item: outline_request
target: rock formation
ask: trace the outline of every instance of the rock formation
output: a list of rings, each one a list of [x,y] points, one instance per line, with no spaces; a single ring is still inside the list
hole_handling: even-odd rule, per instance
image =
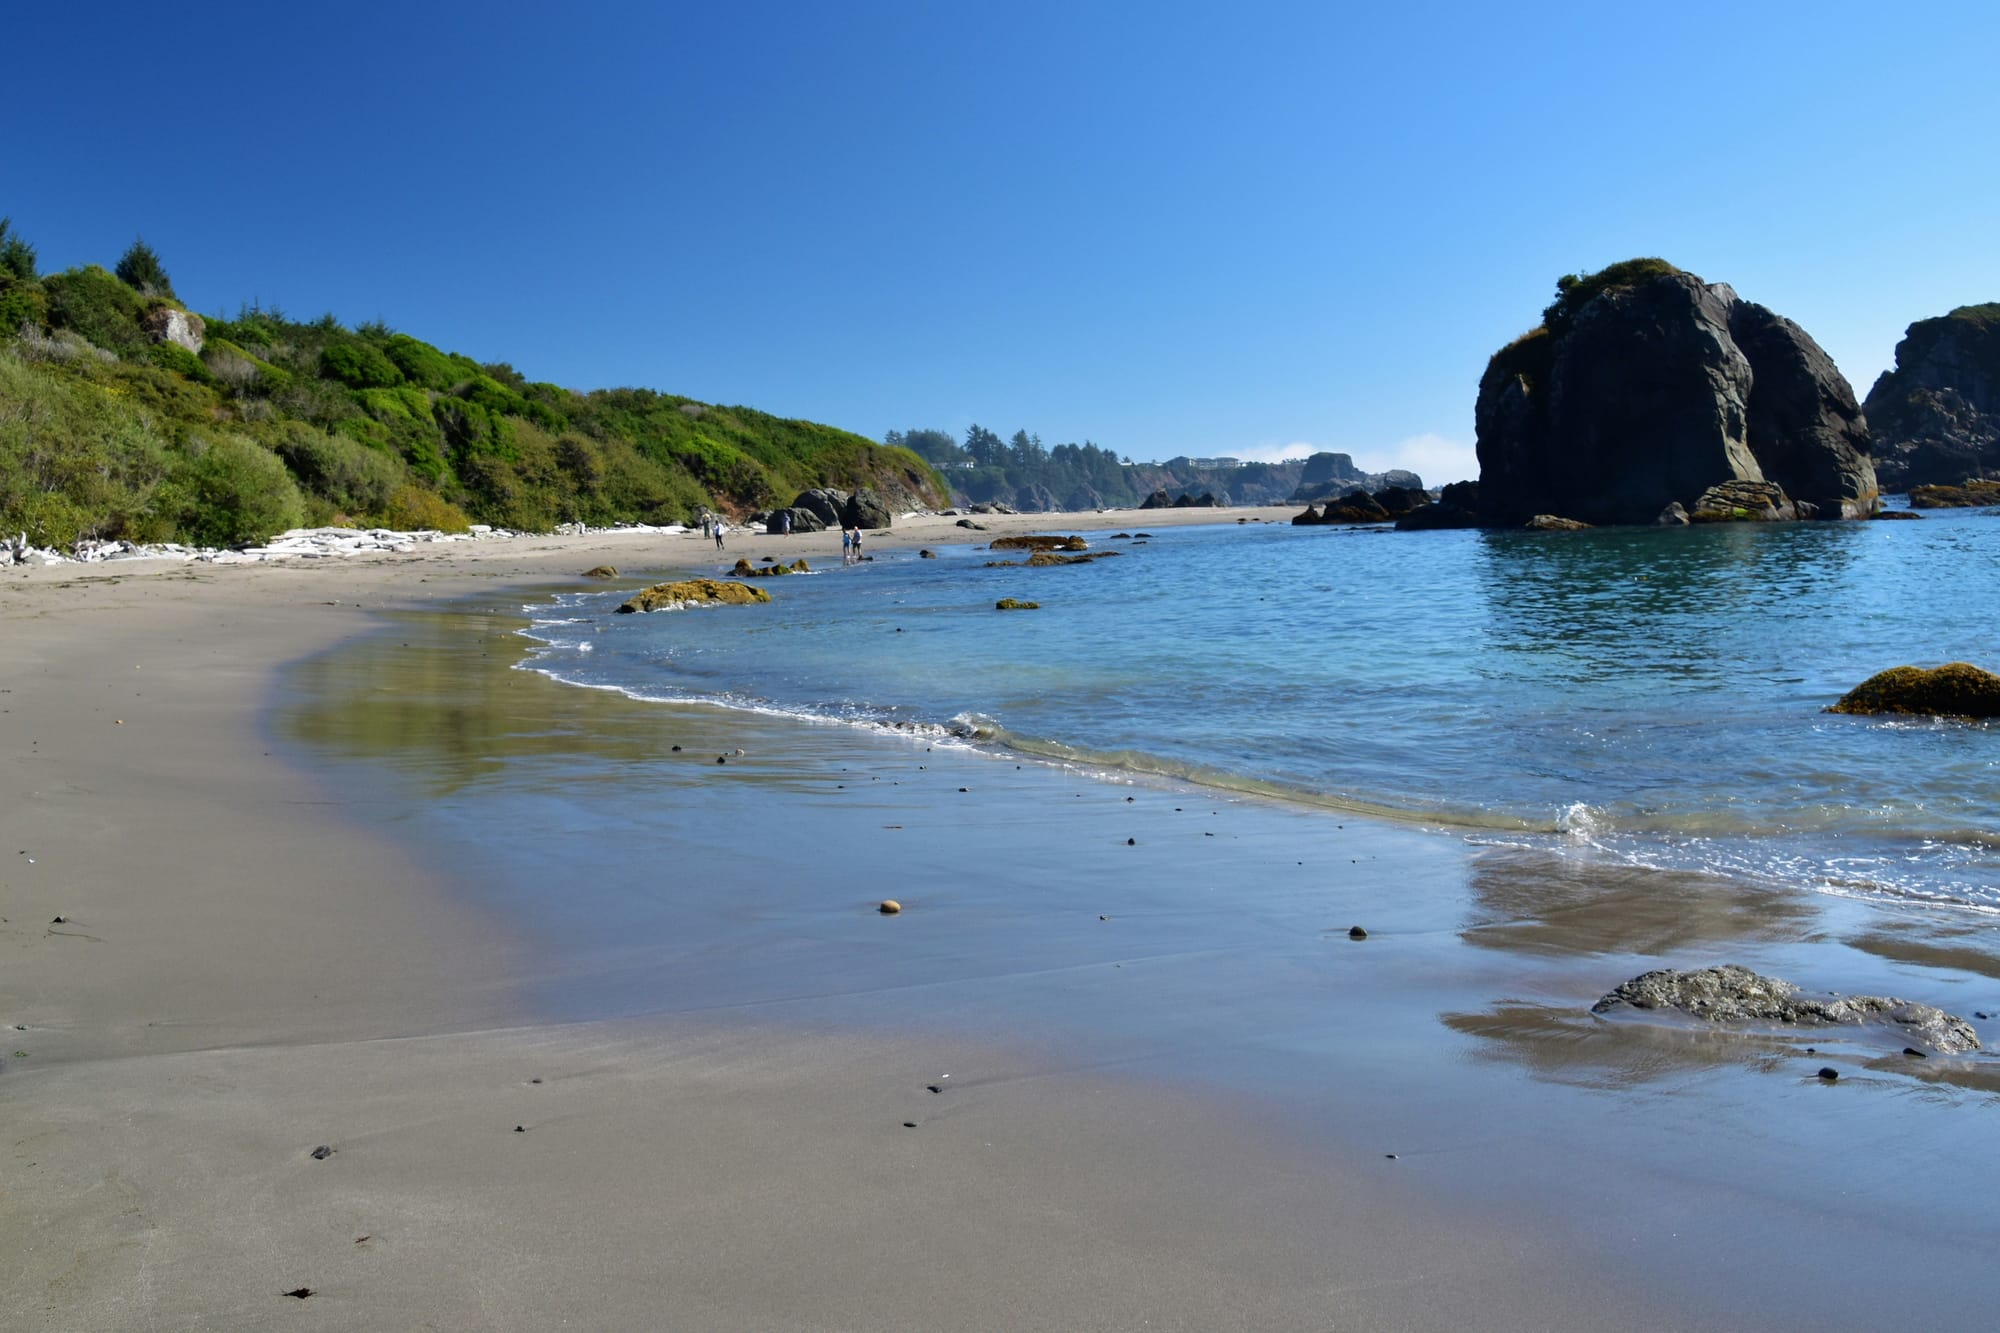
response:
[[[205,322],[201,316],[169,306],[162,305],[148,311],[143,318],[143,327],[155,343],[166,342],[180,346],[193,353],[199,354],[205,342]]]
[[[1591,1007],[1599,1015],[1630,1009],[1645,1011],[1674,1011],[1715,1024],[1806,1026],[1879,1025],[1896,1034],[1896,1038],[1946,1055],[1980,1049],[1977,1035],[1965,1020],[1929,1005],[1892,998],[1870,996],[1807,998],[1790,982],[1762,976],[1738,965],[1725,965],[1695,970],[1664,969],[1648,972],[1621,985]]]
[[[1867,396],[1866,411],[1876,442],[1876,465],[1884,489],[1903,490],[1926,484],[1956,484],[1974,478],[2000,476],[2000,303],[1957,308],[1945,316],[1911,323],[1896,350],[1896,368],[1881,374]]]
[[[1423,483],[1418,474],[1402,469],[1393,469],[1379,474],[1360,471],[1346,453],[1320,452],[1306,458],[1299,483],[1289,499],[1294,502],[1315,503],[1358,490],[1377,494],[1387,488],[1425,490]]]
[[[1816,343],[1794,323],[1739,297],[1725,284],[1708,284],[1659,260],[1634,260],[1586,277],[1564,278],[1541,326],[1494,354],[1483,377],[1476,408],[1480,515],[1487,524],[1516,527],[1539,513],[1598,523],[1653,523],[1673,503],[1695,512],[1705,491],[1724,482],[1772,483],[1822,517],[1866,517],[1877,505],[1866,423],[1847,383]]]
[[[874,490],[864,487],[849,496],[842,507],[841,517],[843,526],[870,529],[888,529],[892,523],[892,514],[887,506]]]
[[[2000,480],[1969,479],[1962,485],[1934,484],[1911,486],[1909,502],[1913,509],[1938,508],[1976,508],[2000,506]]]

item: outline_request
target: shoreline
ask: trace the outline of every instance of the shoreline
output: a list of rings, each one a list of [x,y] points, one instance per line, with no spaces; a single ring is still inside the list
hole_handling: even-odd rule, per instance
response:
[[[528,1327],[557,1320],[774,1324],[1035,1326],[1726,1325],[1753,1308],[1765,1322],[1867,1323],[1920,1308],[1949,1325],[1975,1307],[1983,1283],[1861,1302],[1837,1269],[1883,1239],[1866,1228],[1756,1298],[1755,1249],[1698,1292],[1689,1258],[1580,1237],[1554,1205],[1643,1180],[1658,1215],[1678,1216],[1700,1191],[1672,1180],[1698,1150],[1761,1164],[1750,1221],[1810,1216],[1784,1153],[1731,1125],[1760,1097],[1814,1107],[1768,1073],[1674,1063],[1665,1043],[1638,1043],[1681,1097],[1723,1114],[1724,1138],[1618,1153],[1603,1092],[1548,1092],[1510,1053],[1488,1073],[1430,1068],[1453,1045],[1550,1057],[1582,1036],[1518,1007],[1479,1012],[1469,1000],[1555,998],[1620,962],[1576,966],[1574,913],[1524,921],[1508,899],[1552,868],[1450,870],[1432,834],[1364,828],[1339,843],[1394,854],[1351,890],[1377,932],[1353,980],[1320,978],[1320,949],[1291,919],[1350,910],[1293,890],[1218,932],[1203,957],[1160,951],[1201,919],[1129,876],[1129,863],[1064,842],[1106,829],[1104,809],[1050,810],[1056,776],[966,756],[936,766],[981,774],[982,819],[912,789],[895,822],[923,815],[972,845],[879,857],[892,890],[914,900],[893,956],[841,943],[885,938],[866,908],[873,881],[800,914],[819,890],[762,889],[785,849],[718,862],[742,827],[720,816],[776,799],[807,832],[820,827],[812,755],[756,756],[641,847],[687,838],[689,865],[769,930],[738,963],[809,979],[934,963],[935,971],[846,996],[810,988],[732,1012],[605,1006],[594,1019],[536,1021],[534,986],[572,983],[608,955],[501,912],[405,842],[407,797],[269,763],[245,694],[298,658],[348,662],[371,636],[397,671],[375,695],[489,685],[386,632],[430,619],[466,655],[464,597],[565,585],[621,538],[591,536],[527,552],[460,548],[352,565],[256,566],[128,578],[118,566],[73,566],[62,591],[0,580],[0,613],[27,630],[0,647],[0,707],[33,709],[35,736],[8,714],[4,831],[65,878],[61,893],[104,957],[80,967],[34,920],[62,903],[10,866],[2,1001],[42,1052],[0,1063],[0,1099],[18,1123],[0,1229],[17,1254],[0,1272],[56,1325],[274,1319],[292,1285],[317,1289],[301,1308],[336,1327],[437,1320]],[[577,720],[554,754],[604,720],[664,737],[662,711],[493,665],[526,688],[492,717]],[[1378,1036],[1228,1011],[1247,958],[1332,1005],[1379,1004]],[[1271,888],[1312,816],[1231,807],[1213,865]],[[1468,1098],[1557,1117],[1531,1137],[1482,1145]],[[1016,843],[1024,813],[1052,845],[1000,886],[969,869]],[[1629,950],[1637,907],[1589,876],[1572,888]],[[1099,907],[1132,936],[1105,953],[1056,931]],[[1741,939],[1770,908],[1749,894],[1691,925]],[[1145,812],[1148,865],[1180,862],[1168,797]],[[1319,1086],[1315,1048],[1332,1039],[1363,1087]],[[913,754],[870,744],[866,769],[909,782]],[[1115,1018],[1111,1033],[1046,1038],[1062,1015]],[[755,959],[787,937],[833,941],[832,955]],[[647,544],[640,558],[674,569],[698,535]],[[607,932],[624,927],[607,896],[574,915]],[[1856,1127],[1819,1111],[1803,1123],[1829,1144]],[[1198,1022],[1163,1025],[1154,1009],[1171,996]],[[1521,1191],[1564,1160],[1582,1179]],[[1191,1060],[1221,1072],[1195,1091],[1179,1076]],[[130,667],[173,674],[123,695]],[[1277,1068],[1292,1085],[1228,1094]],[[1402,1161],[1385,1169],[1379,1142],[1394,1125]],[[920,1090],[949,1071],[972,1096]],[[1521,953],[1484,942],[1541,929]],[[1018,515],[1019,531],[1085,527]],[[1128,964],[1152,989],[1121,1000]],[[1496,919],[1464,924],[1467,892]],[[1439,961],[1474,967],[1439,989]],[[906,529],[904,545],[950,537]]]

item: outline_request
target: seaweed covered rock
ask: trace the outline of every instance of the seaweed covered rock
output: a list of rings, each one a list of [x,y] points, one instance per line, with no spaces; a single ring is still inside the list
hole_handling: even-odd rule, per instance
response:
[[[1026,601],[1010,597],[997,600],[994,608],[1000,611],[1041,609],[1038,602]]]
[[[2000,677],[1970,664],[1955,661],[1930,670],[1909,665],[1892,668],[1870,677],[1829,707],[1828,712],[1847,714],[1903,714],[1981,718],[2000,717]]]
[[[1876,465],[1885,489],[1903,490],[1930,484],[1951,485],[1982,476],[2000,475],[2000,303],[1962,306],[1943,316],[1911,323],[1895,351],[1895,368],[1880,375],[1866,397],[1866,413],[1876,440]]]
[[[1806,1026],[1880,1026],[1895,1034],[1897,1039],[1947,1055],[1979,1049],[1978,1036],[1966,1021],[1930,1005],[1893,998],[1869,996],[1806,998],[1793,983],[1760,975],[1735,964],[1693,970],[1662,969],[1648,972],[1617,987],[1592,1006],[1592,1013],[1603,1015],[1627,1010],[1676,1012],[1714,1024]]]
[[[988,549],[1044,551],[1052,550],[1073,551],[1087,550],[1087,543],[1081,536],[1025,535],[1015,535],[994,539]]]
[[[805,558],[801,557],[789,566],[774,562],[760,566],[754,566],[745,558],[739,558],[731,572],[733,577],[764,578],[812,572]]]
[[[1800,506],[1788,498],[1781,487],[1771,482],[1735,480],[1707,488],[1697,499],[1687,517],[1691,522],[1704,523],[1743,521],[1786,521],[1812,516],[1811,505]],[[1673,521],[1665,512],[1654,520],[1658,525],[1662,518]]]
[[[639,592],[618,607],[619,613],[641,613],[701,606],[750,604],[769,601],[771,596],[763,590],[739,583],[703,578],[654,585]]]
[[[1517,526],[1540,512],[1596,523],[1649,524],[1672,502],[1694,512],[1703,493],[1723,482],[1773,483],[1824,517],[1866,517],[1878,502],[1867,425],[1850,387],[1821,348],[1796,324],[1739,297],[1726,284],[1709,284],[1658,259],[1641,259],[1562,279],[1540,326],[1494,354],[1481,381],[1476,410],[1482,520],[1492,525]]]

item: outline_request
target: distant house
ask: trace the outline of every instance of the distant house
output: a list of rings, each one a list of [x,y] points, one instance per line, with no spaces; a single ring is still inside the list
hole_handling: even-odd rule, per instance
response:
[[[1242,460],[1226,456],[1203,458],[1191,458],[1183,456],[1168,461],[1167,467],[1202,469],[1225,469],[1243,466]]]

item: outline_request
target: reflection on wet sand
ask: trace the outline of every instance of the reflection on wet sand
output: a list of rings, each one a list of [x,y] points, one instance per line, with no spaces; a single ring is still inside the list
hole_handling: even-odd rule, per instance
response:
[[[1854,934],[1845,940],[1849,946],[1896,964],[1968,973],[2000,981],[2000,921],[1987,918],[1955,925],[1926,914],[1914,922],[1885,922],[1876,929]],[[1984,1002],[2000,1013],[2000,993],[1988,992]]]
[[[1629,954],[1656,957],[1694,948],[1743,941],[1800,938],[1812,924],[1817,908],[1808,900],[1747,884],[1687,873],[1662,871],[1536,848],[1498,848],[1481,855],[1470,868],[1470,918],[1460,934],[1464,941],[1478,947],[1549,956],[1580,954]]]

